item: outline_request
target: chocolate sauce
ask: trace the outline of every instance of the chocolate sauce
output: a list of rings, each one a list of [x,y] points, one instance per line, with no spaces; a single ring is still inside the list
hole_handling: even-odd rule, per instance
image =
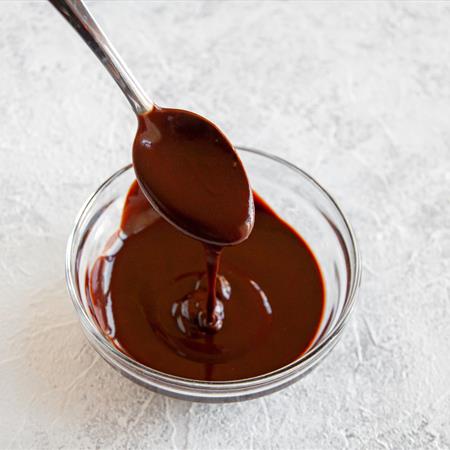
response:
[[[89,286],[93,313],[100,327],[117,348],[148,367],[170,374],[192,379],[221,381],[241,379],[268,373],[294,361],[308,349],[318,332],[324,308],[324,285],[317,261],[304,241],[290,226],[277,216],[259,196],[254,193],[255,225],[248,239],[238,245],[224,248],[219,273],[215,283],[216,259],[211,258],[206,271],[204,249],[199,242],[180,232],[163,218],[149,204],[138,185],[134,183],[131,187],[125,203],[120,229],[110,238],[102,256],[98,258],[89,274]],[[214,334],[201,325],[207,321],[208,308],[212,308],[223,327]],[[216,296],[208,302],[208,283],[215,288]]]
[[[208,120],[194,113],[182,110],[155,107],[148,113],[138,117],[139,124],[133,148],[133,162],[137,179],[145,195],[156,210],[169,221],[185,233],[206,243],[223,246],[239,243],[246,239],[252,230],[254,219],[253,197],[243,165],[232,145],[221,131]]]
[[[215,289],[221,251],[224,246],[236,244],[247,239],[254,225],[254,208],[253,197],[245,171],[235,150],[224,134],[210,121],[192,112],[176,109],[162,108],[155,106],[151,111],[138,117],[139,124],[133,148],[133,160],[136,176],[143,192],[155,209],[164,217],[183,232],[203,242],[205,246],[208,277],[207,314],[198,325],[207,332],[214,333],[221,329],[223,322],[218,310]]]

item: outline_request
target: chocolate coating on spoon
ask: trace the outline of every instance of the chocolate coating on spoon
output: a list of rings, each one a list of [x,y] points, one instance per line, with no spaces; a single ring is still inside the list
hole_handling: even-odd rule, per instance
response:
[[[148,113],[138,116],[139,124],[133,148],[133,162],[139,185],[154,208],[166,219],[186,234],[206,243],[221,246],[233,245],[243,241],[249,236],[254,224],[254,205],[252,193],[243,165],[232,145],[222,132],[210,121],[194,113],[182,110],[155,107]]]

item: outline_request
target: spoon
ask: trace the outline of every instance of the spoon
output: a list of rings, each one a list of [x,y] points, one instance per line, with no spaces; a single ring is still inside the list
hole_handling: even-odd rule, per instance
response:
[[[242,163],[231,143],[213,123],[197,114],[183,110],[159,107],[150,100],[132,75],[119,55],[98,25],[82,0],[49,0],[78,33],[98,58],[122,90],[138,118],[138,128],[133,147],[133,165],[139,185],[149,202],[164,218],[186,234],[207,244],[219,247],[236,244],[248,238],[254,223],[254,206],[252,192]]]

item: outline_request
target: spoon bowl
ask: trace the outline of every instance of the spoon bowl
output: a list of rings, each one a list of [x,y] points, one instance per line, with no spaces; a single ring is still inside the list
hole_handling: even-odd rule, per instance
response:
[[[141,188],[150,202],[163,217],[185,233],[205,243],[220,246],[225,246],[240,243],[248,237],[253,227],[255,216],[253,198],[248,179],[241,161],[229,140],[213,123],[199,115],[188,111],[156,107],[149,113],[139,116],[139,125],[133,149],[133,157],[134,169]]]

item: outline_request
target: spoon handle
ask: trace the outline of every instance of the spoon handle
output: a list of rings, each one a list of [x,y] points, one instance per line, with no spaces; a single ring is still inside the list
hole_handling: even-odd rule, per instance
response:
[[[151,111],[154,105],[148,98],[128,69],[118,53],[114,48],[91,14],[82,0],[49,0],[52,5],[56,8],[77,32],[98,58],[122,90],[132,107],[135,113],[138,115]]]

